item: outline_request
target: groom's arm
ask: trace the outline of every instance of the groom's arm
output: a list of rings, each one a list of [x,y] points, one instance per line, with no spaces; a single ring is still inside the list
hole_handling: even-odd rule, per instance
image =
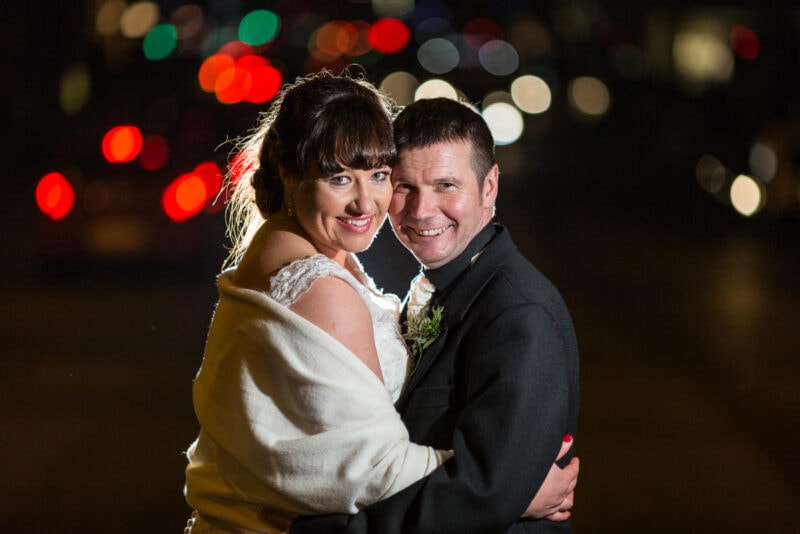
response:
[[[459,383],[465,395],[453,438],[454,457],[425,478],[386,500],[367,507],[355,516],[330,516],[299,519],[291,529],[294,534],[329,532],[365,533],[430,532],[505,532],[518,520],[543,482],[559,450],[563,434],[575,432],[574,417],[570,412],[570,404],[577,401],[577,355],[571,353],[563,336],[572,334],[571,325],[560,325],[542,308],[536,305],[525,305],[506,311],[470,342],[464,342],[459,358],[464,364],[464,380]]]

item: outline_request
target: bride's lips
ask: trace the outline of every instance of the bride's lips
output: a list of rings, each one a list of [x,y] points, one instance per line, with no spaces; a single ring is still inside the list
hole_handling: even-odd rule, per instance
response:
[[[364,233],[369,231],[372,225],[371,222],[375,216],[362,216],[360,217],[338,217],[337,220],[350,231],[356,233]]]

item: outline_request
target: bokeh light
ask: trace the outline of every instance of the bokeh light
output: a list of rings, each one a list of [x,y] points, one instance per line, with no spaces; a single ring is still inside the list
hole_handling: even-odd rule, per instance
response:
[[[165,138],[159,135],[151,135],[143,138],[142,148],[138,160],[141,167],[146,170],[151,171],[162,168],[167,162],[169,158],[169,145]]]
[[[417,52],[417,58],[421,66],[426,70],[434,74],[443,74],[451,71],[458,66],[460,58],[459,52],[456,46],[448,40],[443,38],[431,38],[420,46]]]
[[[91,80],[89,70],[86,65],[81,63],[73,65],[67,68],[62,75],[59,86],[59,102],[61,110],[67,115],[75,115],[83,109],[89,101],[91,94]]]
[[[175,26],[178,32],[179,39],[185,43],[190,40],[201,34],[205,25],[203,11],[199,6],[191,4],[185,4],[175,9],[169,18],[169,22]]]
[[[158,24],[150,29],[147,33],[144,38],[142,47],[144,55],[148,60],[160,60],[168,57],[176,50],[178,39],[178,32],[176,27],[171,24]]]
[[[253,46],[258,46],[263,45],[274,39],[280,29],[280,25],[281,21],[279,16],[273,12],[265,9],[260,9],[249,12],[245,15],[239,23],[238,34],[239,39],[243,42]]]
[[[524,75],[515,79],[510,86],[510,92],[516,106],[525,113],[534,114],[542,113],[546,111],[550,108],[552,100],[552,96],[550,88],[546,82],[540,77],[533,75]]]
[[[706,153],[699,159],[695,169],[697,181],[702,188],[708,192],[714,194],[720,193],[726,184],[728,176],[727,170],[723,164],[715,157]]]
[[[733,74],[734,65],[732,53],[725,42],[716,33],[709,31],[685,31],[675,35],[673,47],[673,59],[676,71],[681,77],[690,82],[720,82],[727,81]]]
[[[251,88],[252,82],[252,77],[246,69],[236,66],[224,71],[217,77],[215,85],[215,93],[219,102],[226,104],[234,104],[243,101]]]
[[[745,61],[750,62],[754,61],[758,58],[760,47],[760,43],[757,35],[749,28],[745,26],[737,25],[731,29],[730,36],[730,41],[731,47],[736,55]]]
[[[250,87],[244,98],[244,100],[250,103],[264,103],[275,97],[280,89],[283,82],[283,77],[281,71],[269,64],[262,64],[260,65],[254,65],[248,69],[251,79]]]
[[[203,179],[206,185],[207,193],[207,200],[204,207],[204,211],[211,214],[220,212],[225,209],[227,200],[223,186],[224,181],[222,172],[219,166],[213,162],[207,162],[199,164],[194,171]]]
[[[98,10],[95,19],[95,30],[99,36],[111,36],[120,32],[120,22],[122,15],[126,9],[126,3],[120,0],[112,0],[104,3]]]
[[[108,162],[115,163],[123,163],[131,161],[138,156],[142,148],[143,140],[141,132],[136,126],[120,125],[109,130],[104,136],[101,147],[104,156]]]
[[[160,16],[160,11],[159,7],[155,2],[145,1],[139,1],[129,5],[122,14],[120,20],[120,31],[123,36],[134,39],[144,37],[149,30],[158,23]]]
[[[442,18],[432,17],[424,20],[415,26],[414,31],[414,38],[417,43],[421,44],[434,37],[450,37],[456,34],[449,20]]]
[[[198,74],[198,79],[201,89],[212,94],[215,90],[217,80],[221,73],[233,68],[235,64],[233,57],[227,54],[217,53],[206,58],[201,65]]]
[[[384,18],[375,22],[370,29],[368,36],[370,44],[379,52],[386,54],[394,54],[404,49],[410,39],[410,32],[407,26],[400,20],[393,18]]]
[[[415,0],[371,0],[372,9],[374,13],[380,17],[389,17],[401,19],[409,15],[414,9]]]
[[[420,84],[415,92],[414,99],[415,101],[427,98],[438,98],[440,97],[458,100],[458,93],[455,87],[445,80],[437,79],[431,79]]]
[[[749,155],[749,165],[752,172],[763,181],[770,182],[776,175],[778,168],[778,157],[775,150],[768,144],[762,141],[756,141],[751,147]]]
[[[215,93],[219,102],[226,104],[233,104],[245,101],[252,103],[264,103],[275,97],[283,82],[283,76],[280,70],[271,65],[268,59],[262,56],[251,54],[242,55],[236,58],[226,53],[218,53],[210,56],[203,61],[198,72],[198,82],[203,91]]]
[[[187,173],[180,176],[168,185],[162,195],[162,207],[166,215],[175,222],[182,222],[201,212],[208,199],[208,193],[204,179],[195,173]]]
[[[512,45],[505,41],[501,40],[494,40],[486,43],[479,49],[479,59],[480,63],[486,71],[497,76],[503,76],[511,74],[519,68],[519,55]]]
[[[552,40],[549,29],[539,22],[528,18],[524,18],[511,22],[508,32],[508,41],[513,45],[520,55],[533,58],[538,58],[550,54],[552,47]]]
[[[334,59],[349,53],[358,41],[358,30],[355,25],[343,20],[335,20],[322,25],[315,33],[313,37],[315,48],[324,55]]]
[[[414,101],[414,94],[419,85],[419,81],[410,73],[403,71],[395,71],[384,78],[378,87],[393,99],[398,105],[403,106],[410,104]]]
[[[75,192],[72,185],[63,174],[56,172],[50,172],[42,177],[39,181],[35,190],[35,197],[37,205],[42,212],[53,220],[59,220],[66,216],[72,209],[75,199]]]
[[[504,39],[504,34],[502,29],[494,20],[486,18],[480,18],[469,21],[464,27],[462,33],[466,44],[474,50],[478,51],[487,43],[491,41],[500,41]]]
[[[741,215],[748,217],[758,212],[764,204],[765,198],[765,190],[762,184],[758,181],[747,175],[740,175],[732,182],[730,190],[730,199],[733,206]]]
[[[599,117],[607,113],[610,105],[610,93],[606,85],[600,80],[594,77],[586,76],[573,79],[569,84],[568,91],[569,101],[573,108],[585,116],[592,117]]]
[[[508,145],[518,140],[522,134],[524,129],[524,123],[522,115],[517,108],[510,104],[503,102],[498,102],[488,106],[482,110],[482,115],[487,123],[497,145]]]
[[[201,178],[204,182],[208,199],[213,199],[221,190],[223,182],[222,172],[219,166],[215,162],[207,161],[197,165],[193,171],[193,173]]]

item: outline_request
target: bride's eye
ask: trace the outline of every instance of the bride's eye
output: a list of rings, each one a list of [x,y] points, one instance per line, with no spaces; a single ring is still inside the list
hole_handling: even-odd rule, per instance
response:
[[[338,175],[340,176],[333,176],[329,178],[329,182],[335,185],[344,185],[348,184],[350,180],[349,177],[342,175]]]

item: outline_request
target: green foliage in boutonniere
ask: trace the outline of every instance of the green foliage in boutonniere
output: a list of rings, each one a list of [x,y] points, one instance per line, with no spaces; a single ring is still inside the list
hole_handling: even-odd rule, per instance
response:
[[[410,315],[407,322],[407,330],[403,337],[407,342],[413,361],[412,374],[416,369],[421,359],[423,353],[433,342],[437,338],[441,331],[441,323],[443,312],[443,308],[440,304],[432,308],[417,315]]]

